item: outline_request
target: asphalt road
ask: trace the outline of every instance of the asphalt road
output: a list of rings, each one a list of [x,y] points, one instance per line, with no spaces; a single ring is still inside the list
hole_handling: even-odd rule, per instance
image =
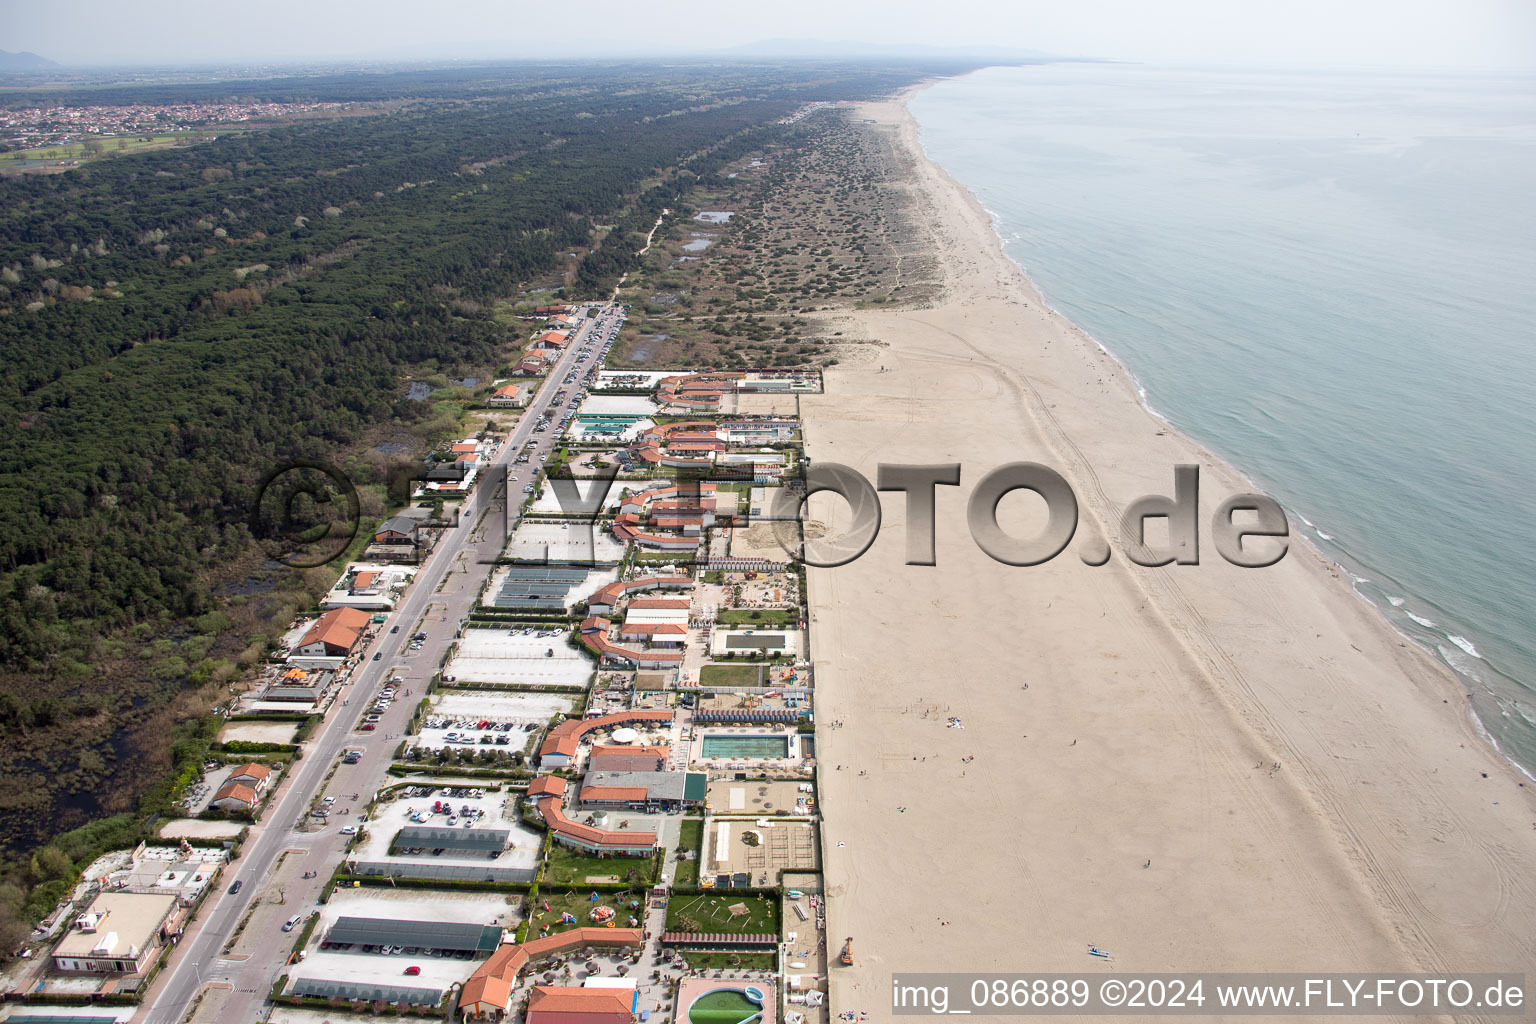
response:
[[[506,489],[497,489],[489,470],[454,528],[446,530],[418,572],[405,597],[390,616],[330,714],[303,748],[303,754],[247,839],[242,856],[224,877],[224,887],[207,901],[133,1020],[154,1024],[177,1024],[205,983],[232,988],[217,1014],[220,1021],[260,1021],[267,995],[286,962],[295,934],[280,931],[281,920],[314,910],[321,891],[340,862],[347,838],[339,831],[386,781],[387,770],[416,705],[471,609],[504,543],[503,530],[486,515],[504,515],[507,501],[520,506],[524,486],[532,480],[559,437],[558,421],[579,399],[580,382],[604,355],[593,317],[586,319],[490,465],[507,467]],[[256,944],[263,953],[240,959],[221,955],[232,934],[258,902],[263,904],[247,926],[268,928],[273,934]],[[395,701],[372,733],[353,730],[383,683],[390,678],[401,679]],[[317,831],[300,831],[321,788],[338,798],[330,822]],[[269,887],[273,870],[286,850],[316,876]],[[358,765],[341,765],[327,786],[326,773],[350,747],[365,750]],[[540,443],[527,464],[513,461],[531,439]],[[541,435],[533,430],[545,409],[551,410],[552,427]],[[428,635],[420,651],[406,651],[410,638],[420,631]],[[553,394],[564,386],[570,393],[561,405],[553,405]],[[237,879],[244,883],[239,894],[229,894],[228,885]],[[285,912],[278,916],[270,905],[280,899]],[[252,936],[242,935],[241,947],[252,946]],[[577,384],[563,383],[574,370]]]

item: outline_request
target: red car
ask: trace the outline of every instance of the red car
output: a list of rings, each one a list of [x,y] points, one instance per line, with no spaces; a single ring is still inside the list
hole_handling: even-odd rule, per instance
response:
[[[421,971],[420,966],[409,966],[404,969],[404,974],[412,976],[419,975]]]

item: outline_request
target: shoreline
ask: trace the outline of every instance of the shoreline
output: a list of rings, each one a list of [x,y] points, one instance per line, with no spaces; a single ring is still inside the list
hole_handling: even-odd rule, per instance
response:
[[[1041,287],[1030,276],[1026,267],[1008,253],[1006,240],[1000,228],[1000,217],[929,154],[921,139],[920,128],[910,110],[910,103],[917,95],[947,78],[934,78],[899,91],[894,98],[911,121],[915,154],[932,166],[988,218],[999,254],[1016,268],[1029,293],[1040,306],[1078,331],[1120,369],[1134,390],[1143,409],[1201,451],[1204,458],[1221,463],[1248,482],[1254,491],[1266,494],[1282,505],[1294,525],[1298,519],[1308,530],[1293,529],[1290,542],[1302,541],[1311,554],[1335,566],[1350,578],[1349,591],[1377,614],[1385,625],[1418,648],[1444,670],[1448,690],[1466,703],[1467,717],[1484,742],[1520,777],[1536,784],[1536,765],[1527,766],[1502,747],[1467,694],[1468,687],[1487,684],[1457,669],[1427,641],[1406,631],[1380,603],[1359,589],[1361,583],[1373,581],[1357,573],[1368,572],[1391,579],[1390,573],[1356,560],[1353,564],[1320,547],[1311,533],[1322,533],[1321,527],[1254,480],[1250,473],[1225,456],[1220,456],[1152,404],[1148,392],[1133,370],[1104,342],[1051,303]],[[1462,646],[1471,642],[1446,630],[1444,639],[1482,663],[1488,664],[1481,654]],[[1394,586],[1410,595],[1410,589],[1394,581]],[[1427,603],[1433,603],[1422,595],[1411,595]],[[1493,672],[1504,675],[1498,668],[1487,665]]]
[[[937,570],[903,565],[900,552],[901,503],[886,503],[886,528],[863,559],[838,569],[810,571],[812,623],[825,720],[857,720],[856,739],[829,729],[820,749],[831,937],[855,936],[855,967],[832,975],[837,1009],[880,1010],[889,970],[1085,970],[1083,943],[1113,950],[1118,969],[1512,967],[1533,961],[1531,886],[1536,846],[1528,835],[1533,793],[1452,702],[1448,669],[1401,636],[1308,539],[1275,568],[1247,572],[1206,563],[1187,571],[1085,568],[1068,551],[1046,566],[1010,570],[980,554],[951,516],[962,499],[940,491]],[[1072,483],[1089,533],[1114,536],[1108,511],[1134,493],[1168,493],[1172,462],[1201,465],[1203,514],[1210,494],[1256,489],[1248,478],[1150,409],[1131,376],[1106,347],[1046,305],[973,195],[923,153],[906,99],[860,108],[909,160],[917,214],[941,258],[944,296],[928,308],[841,315],[886,347],[831,370],[826,399],[803,401],[810,454],[873,474],[873,462],[963,461],[962,488],[998,463],[1038,456]]]

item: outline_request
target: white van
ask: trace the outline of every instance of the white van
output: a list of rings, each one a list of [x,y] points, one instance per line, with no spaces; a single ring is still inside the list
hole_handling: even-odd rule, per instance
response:
[[[294,928],[302,919],[302,915],[294,915],[286,921],[282,928],[283,932],[291,932]]]

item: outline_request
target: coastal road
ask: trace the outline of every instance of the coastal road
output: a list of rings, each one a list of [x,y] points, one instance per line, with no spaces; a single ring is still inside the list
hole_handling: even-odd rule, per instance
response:
[[[282,933],[280,923],[292,914],[308,915],[341,858],[348,838],[338,830],[359,814],[382,784],[415,707],[469,613],[505,542],[500,528],[487,516],[504,515],[509,503],[518,503],[560,435],[559,418],[579,404],[582,379],[602,361],[606,339],[616,333],[615,307],[608,306],[609,329],[598,337],[597,316],[586,318],[491,463],[454,527],[445,530],[327,717],[252,830],[241,857],[223,879],[223,888],[208,898],[133,1020],[154,1024],[174,1024],[184,1016],[202,985],[213,983],[232,987],[216,1012],[220,1021],[255,1021],[298,933]],[[353,731],[382,684],[398,678],[396,699],[372,732]],[[310,832],[310,806],[326,789],[336,797],[331,821]],[[358,765],[340,765],[327,785],[327,774],[346,748],[365,751]],[[245,929],[261,929],[268,934],[240,936],[228,959],[223,951],[249,916]],[[526,465],[514,461],[532,438],[539,443]],[[409,639],[420,631],[428,635],[420,651],[408,652]],[[534,428],[547,409],[551,428],[539,435]],[[506,487],[495,487],[496,467],[507,467]],[[253,944],[261,952],[238,960],[239,950]],[[564,386],[571,394],[558,404],[553,395]],[[235,879],[244,883],[239,894],[227,891]]]

